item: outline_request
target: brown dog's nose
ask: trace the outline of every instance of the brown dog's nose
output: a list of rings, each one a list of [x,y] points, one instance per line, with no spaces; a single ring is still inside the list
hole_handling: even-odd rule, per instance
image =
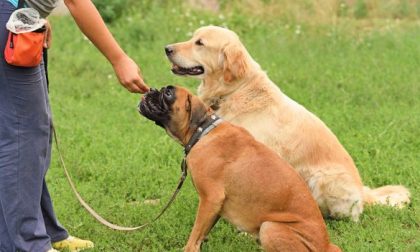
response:
[[[167,56],[171,56],[169,55],[173,54],[174,51],[171,46],[166,46],[165,48],[165,52]]]

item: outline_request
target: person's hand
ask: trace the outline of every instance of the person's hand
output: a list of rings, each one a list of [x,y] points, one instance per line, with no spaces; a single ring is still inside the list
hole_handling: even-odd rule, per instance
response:
[[[50,24],[47,19],[47,21],[45,25],[46,29],[45,34],[44,44],[43,47],[47,49],[51,47],[52,39],[52,29]]]
[[[130,57],[124,56],[116,62],[113,66],[115,72],[117,76],[119,81],[125,88],[131,92],[136,93],[144,93],[150,90],[149,88],[144,82],[141,75],[140,69],[134,61]]]

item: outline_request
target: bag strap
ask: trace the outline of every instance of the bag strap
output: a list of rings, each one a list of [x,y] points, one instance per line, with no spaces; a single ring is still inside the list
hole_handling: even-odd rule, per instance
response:
[[[19,9],[24,8],[25,2],[24,0],[19,0],[18,3],[18,7],[17,8]]]

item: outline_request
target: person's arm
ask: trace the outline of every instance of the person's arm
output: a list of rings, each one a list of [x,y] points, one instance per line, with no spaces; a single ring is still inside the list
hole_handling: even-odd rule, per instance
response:
[[[125,53],[118,44],[108,29],[93,3],[89,0],[64,0],[64,1],[70,12],[80,29],[89,39],[102,53],[112,65],[117,76],[121,84],[130,91],[143,93],[148,91],[149,87],[144,82],[140,74],[140,70],[136,63],[129,57]]]

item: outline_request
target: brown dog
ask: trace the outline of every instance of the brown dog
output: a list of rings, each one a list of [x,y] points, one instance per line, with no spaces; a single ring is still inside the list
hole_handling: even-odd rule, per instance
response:
[[[199,204],[195,223],[184,251],[199,251],[202,242],[220,216],[225,218],[241,230],[256,236],[260,239],[263,248],[267,251],[341,251],[338,247],[330,243],[326,227],[319,209],[304,181],[292,167],[278,156],[275,152],[256,140],[244,129],[227,122],[222,122],[216,127],[212,121],[212,110],[199,99],[184,88],[169,86],[160,90],[152,90],[144,96],[140,104],[140,113],[157,124],[165,128],[167,132],[190,151],[187,157],[188,168],[199,197]],[[194,145],[190,143],[198,133],[207,131],[209,125],[215,127],[205,135],[200,136],[200,140]]]

